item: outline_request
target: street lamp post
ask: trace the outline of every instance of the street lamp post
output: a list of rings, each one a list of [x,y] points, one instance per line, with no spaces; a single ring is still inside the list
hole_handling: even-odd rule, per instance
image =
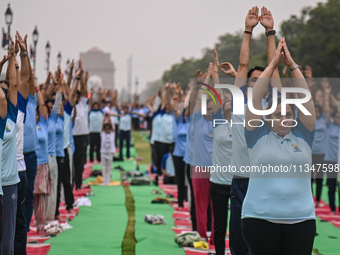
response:
[[[6,11],[5,14],[5,22],[8,27],[7,39],[8,45],[8,52],[10,49],[10,27],[13,21],[13,13],[10,7],[10,5],[9,3]]]
[[[57,60],[59,66],[60,65],[62,60],[62,56],[60,50],[57,56]]]
[[[48,74],[50,70],[49,71],[50,57],[51,48],[48,40],[45,47],[45,49],[47,57],[46,62],[47,66],[46,64],[47,76]]]
[[[36,59],[37,55],[36,48],[39,36],[38,29],[37,31],[37,26],[35,26],[35,28],[33,32],[32,36],[34,47],[34,57],[33,62],[34,60],[33,64],[34,68],[34,72],[36,75]]]

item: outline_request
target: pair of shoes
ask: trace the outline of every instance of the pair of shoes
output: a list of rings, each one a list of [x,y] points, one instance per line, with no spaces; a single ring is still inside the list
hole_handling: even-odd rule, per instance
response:
[[[145,215],[144,219],[145,221],[146,222],[150,224],[156,225],[157,223],[157,225],[162,224],[166,224],[163,216],[161,215],[155,215],[157,216],[149,215]]]
[[[169,204],[170,202],[168,199],[159,197],[156,197],[155,199],[150,202],[153,203],[160,203]]]
[[[201,240],[201,238],[198,232],[184,232],[186,233],[177,234],[175,237],[175,242],[181,247],[194,247],[193,244],[193,243],[202,241]]]
[[[159,190],[156,190],[156,189],[152,191],[152,194],[155,194],[153,195],[157,194],[161,194],[163,193]]]

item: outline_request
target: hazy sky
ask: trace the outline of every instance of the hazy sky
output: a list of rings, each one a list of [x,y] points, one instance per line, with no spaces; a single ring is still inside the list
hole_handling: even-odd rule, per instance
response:
[[[133,55],[133,82],[138,75],[141,91],[148,81],[152,81],[160,78],[165,70],[169,69],[172,64],[180,62],[181,58],[202,57],[202,48],[213,47],[219,36],[228,32],[232,33],[244,28],[244,22],[247,11],[255,4],[260,7],[265,6],[272,11],[275,22],[274,29],[278,30],[282,21],[288,19],[291,14],[299,14],[302,7],[310,5],[316,6],[317,0],[288,0],[284,1],[262,0],[257,1],[243,0],[174,0],[170,1],[162,0],[127,0],[123,1],[111,0],[60,0],[56,1],[46,0],[20,0],[12,1],[0,0],[0,9],[4,15],[9,1],[14,14],[11,34],[18,30],[29,35],[28,42],[32,42],[32,35],[35,25],[38,25],[39,37],[37,48],[37,75],[40,83],[45,79],[46,72],[44,68],[46,42],[49,40],[51,45],[51,68],[57,68],[56,56],[60,50],[63,56],[62,67],[64,71],[67,58],[79,58],[79,52],[85,52],[95,46],[111,54],[111,58],[115,63],[116,70],[115,77],[115,82],[119,90],[127,85],[127,60],[129,55]],[[255,28],[254,35],[265,32],[260,24]],[[5,27],[4,16],[0,20],[1,27]],[[0,57],[6,53],[0,48]]]

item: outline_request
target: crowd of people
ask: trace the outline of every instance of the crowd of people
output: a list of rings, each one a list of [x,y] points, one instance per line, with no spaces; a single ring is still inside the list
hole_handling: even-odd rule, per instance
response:
[[[220,65],[216,49],[214,49],[214,59],[203,75],[198,69],[195,79],[190,80],[186,94],[181,89],[180,84],[168,82],[163,92],[158,91],[153,101],[151,139],[152,155],[154,167],[159,175],[164,175],[164,183],[176,183],[178,187],[178,204],[181,209],[185,200],[190,201],[190,212],[193,231],[198,231],[202,239],[215,246],[216,254],[225,254],[225,239],[228,222],[228,213],[230,209],[229,232],[229,242],[231,254],[311,254],[316,230],[314,206],[319,207],[324,177],[327,177],[329,204],[333,215],[337,213],[335,201],[339,168],[338,162],[339,134],[340,130],[338,113],[339,99],[332,94],[332,88],[327,78],[323,78],[318,87],[312,75],[312,68],[306,65],[305,70],[294,62],[284,37],[276,46],[273,16],[267,8],[263,7],[260,15],[258,7],[252,7],[246,16],[244,36],[241,47],[239,67],[236,72],[231,63],[225,62]],[[264,27],[267,38],[267,54],[268,66],[249,68],[252,31],[259,23]],[[310,100],[304,101],[302,105],[311,115],[306,115],[293,104],[286,104],[286,113],[281,112],[281,89],[284,87],[300,88],[310,92],[312,96]],[[235,85],[243,92],[245,114],[239,114],[241,109],[234,109],[232,91],[219,88],[218,84],[226,84],[219,77],[220,70],[232,77]],[[261,166],[269,164],[273,167],[304,166],[309,171],[300,171],[286,176],[275,173],[259,173],[248,171],[239,171],[247,166]],[[257,109],[273,109],[271,114],[257,115],[248,109],[248,89],[252,87],[251,107]],[[302,93],[288,93],[287,98],[302,100],[306,96]],[[281,81],[278,68],[279,63],[284,61],[283,78]],[[224,167],[233,166],[236,172],[217,170]],[[316,183],[316,201],[314,205],[312,186]],[[207,93],[213,98],[202,97]],[[210,239],[206,234],[211,229]],[[287,75],[290,68],[291,78]],[[320,170],[320,166],[327,169]]]
[[[0,71],[7,61],[6,79],[0,82],[0,153],[1,161],[0,214],[1,254],[26,254],[26,244],[33,213],[38,233],[43,233],[46,222],[61,219],[58,207],[63,196],[69,214],[73,214],[73,187],[78,190],[82,188],[82,176],[87,159],[87,147],[90,162],[101,162],[104,185],[109,185],[113,160],[130,159],[131,130],[150,129],[152,169],[156,174],[155,185],[159,184],[159,177],[163,175],[163,184],[176,184],[178,188],[178,207],[183,208],[189,201],[192,229],[199,233],[202,239],[215,246],[216,254],[225,254],[225,237],[228,224],[231,254],[311,254],[316,230],[314,205],[319,207],[325,172],[305,172],[285,178],[268,172],[265,176],[250,172],[212,171],[213,166],[233,166],[238,170],[246,166],[270,165],[274,166],[326,165],[329,203],[332,213],[336,213],[335,198],[339,168],[338,161],[339,136],[340,130],[338,110],[340,99],[332,94],[332,89],[327,78],[322,79],[320,91],[312,75],[312,67],[306,66],[304,71],[294,62],[284,37],[276,46],[273,16],[267,8],[252,7],[247,13],[238,70],[226,61],[220,65],[216,48],[214,58],[203,75],[199,69],[184,93],[180,85],[170,81],[149,97],[144,104],[139,104],[137,94],[132,104],[119,101],[117,91],[107,90],[87,91],[89,73],[84,71],[80,59],[77,70],[73,60],[65,77],[60,68],[54,73],[50,72],[43,86],[37,84],[27,51],[27,35],[23,39],[18,31],[11,41],[9,54],[0,61]],[[268,66],[249,68],[252,32],[259,22],[266,32]],[[301,88],[311,92],[312,98],[302,104],[312,115],[306,115],[292,104],[286,104],[286,113],[281,112],[281,91],[283,87]],[[235,86],[243,92],[245,114],[239,114],[239,109],[234,109],[232,92],[215,86],[221,83],[219,75],[220,71],[232,77]],[[254,109],[275,109],[272,113],[265,116],[254,114],[248,106],[248,101]],[[285,67],[283,74],[285,80],[281,82],[278,66],[283,60]],[[316,182],[316,204],[313,200],[312,182]],[[306,95],[291,93],[290,98],[303,99]],[[267,125],[262,123],[272,119],[279,120]],[[226,120],[221,124],[216,124],[215,120]],[[246,123],[238,126],[232,123]],[[209,238],[206,231],[212,231]],[[292,80],[288,75],[289,68]],[[206,94],[213,98],[207,99]]]

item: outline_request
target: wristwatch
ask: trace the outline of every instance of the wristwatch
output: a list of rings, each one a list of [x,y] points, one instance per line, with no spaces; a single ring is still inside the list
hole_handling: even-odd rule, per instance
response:
[[[274,30],[270,30],[272,31],[267,31],[265,34],[267,35],[265,36],[274,35],[276,34],[276,31]]]

